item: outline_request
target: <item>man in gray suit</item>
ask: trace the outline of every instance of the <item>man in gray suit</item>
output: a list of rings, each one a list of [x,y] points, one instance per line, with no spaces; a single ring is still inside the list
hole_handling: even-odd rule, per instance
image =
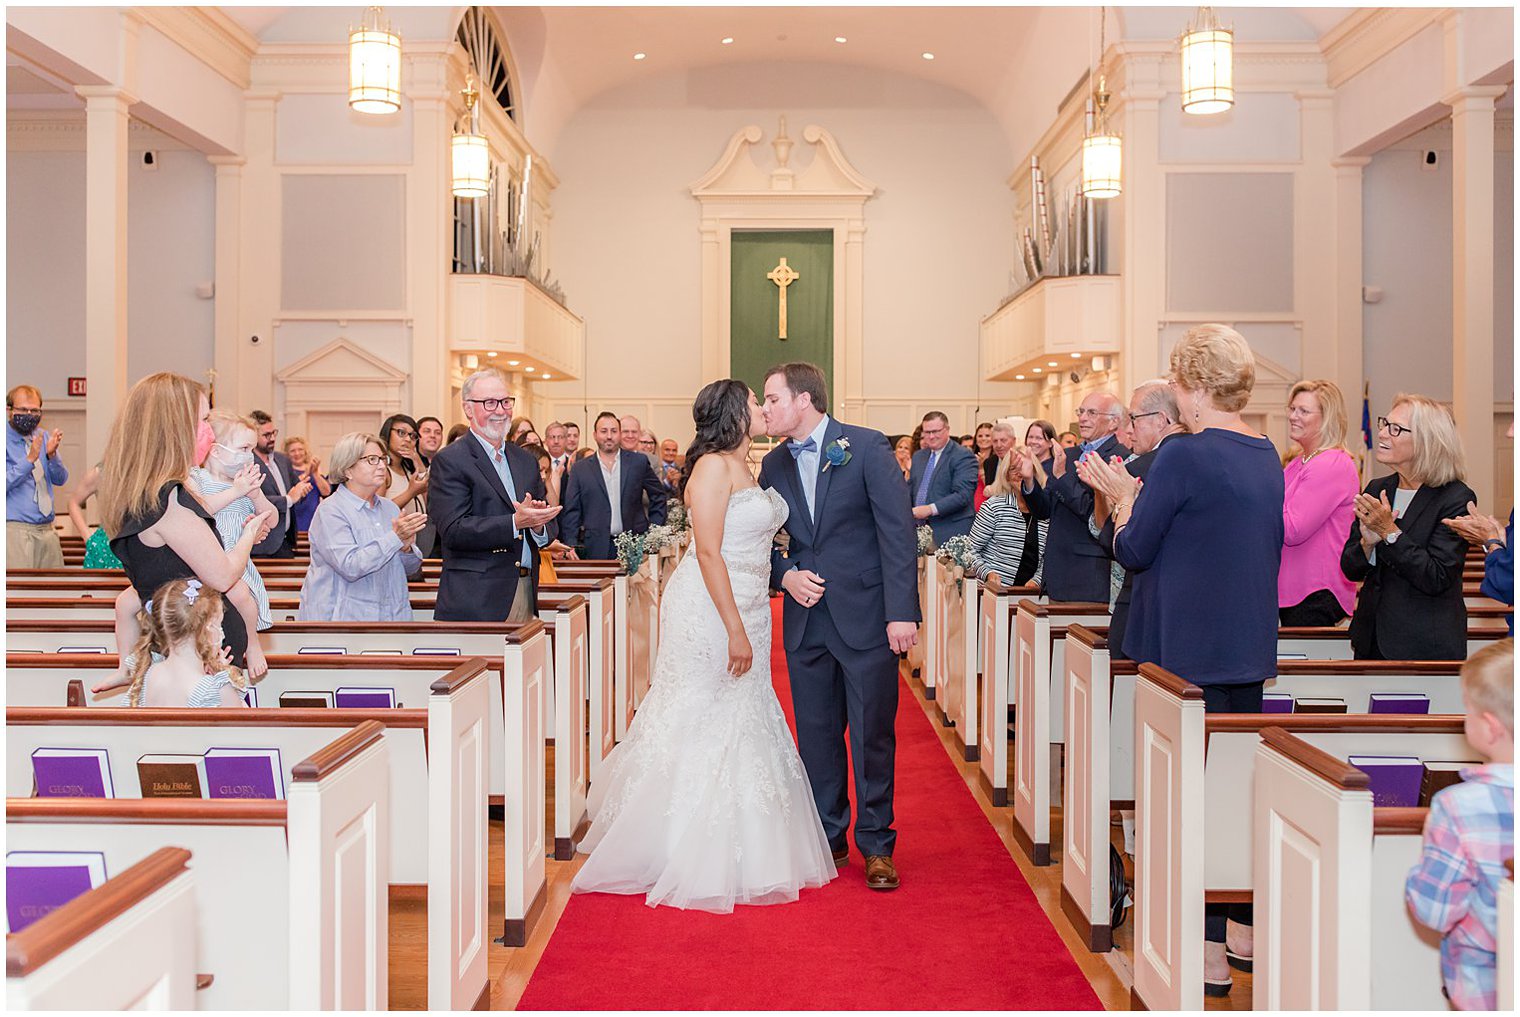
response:
[[[947,416],[939,411],[932,411],[923,416],[920,449],[913,457],[909,485],[913,498],[913,515],[918,525],[926,523],[932,528],[936,547],[951,537],[968,534],[974,518],[973,501],[977,479],[978,465],[974,453],[952,441]]]

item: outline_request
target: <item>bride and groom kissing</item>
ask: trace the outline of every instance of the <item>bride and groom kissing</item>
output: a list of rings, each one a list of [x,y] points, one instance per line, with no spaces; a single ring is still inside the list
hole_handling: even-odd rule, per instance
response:
[[[614,748],[590,794],[591,826],[579,849],[591,854],[573,881],[574,892],[644,893],[648,904],[729,913],[736,906],[794,902],[802,888],[823,886],[849,861],[851,768],[856,793],[855,838],[871,889],[895,890],[893,791],[899,655],[916,644],[918,617],[915,532],[906,482],[883,434],[829,417],[824,375],[814,364],[792,363],[773,368],[765,377],[763,405],[743,382],[726,378],[703,387],[692,408],[697,435],[687,453],[686,501],[694,539],[661,596],[659,652],[651,687],[624,741]],[[783,637],[797,732],[795,747],[771,681],[771,588],[784,590]],[[747,460],[751,439],[766,433],[788,439],[765,456],[756,485]],[[785,552],[775,546],[781,529],[787,533]]]

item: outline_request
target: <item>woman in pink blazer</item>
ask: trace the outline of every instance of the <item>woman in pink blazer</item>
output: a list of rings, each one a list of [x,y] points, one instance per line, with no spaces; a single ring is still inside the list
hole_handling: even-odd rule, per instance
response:
[[[1312,378],[1295,384],[1290,393],[1288,433],[1300,452],[1284,466],[1284,543],[1279,578],[1279,621],[1283,626],[1329,626],[1341,623],[1354,609],[1356,588],[1340,571],[1340,553],[1354,516],[1353,503],[1361,485],[1355,460],[1345,447],[1348,420],[1344,397],[1335,382]]]

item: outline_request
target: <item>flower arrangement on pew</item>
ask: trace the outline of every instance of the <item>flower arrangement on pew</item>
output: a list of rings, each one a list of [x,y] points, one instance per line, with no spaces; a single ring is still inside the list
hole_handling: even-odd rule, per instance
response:
[[[618,534],[614,539],[615,550],[626,574],[631,576],[638,572],[645,559],[655,557],[661,548],[679,540],[679,534],[670,525],[651,525],[644,534],[628,531]]]
[[[917,554],[920,558],[925,557],[929,554],[933,546],[933,530],[927,525],[921,525],[916,528],[917,548]]]
[[[959,592],[967,572],[972,569],[973,546],[969,535],[958,535],[948,539],[941,545],[936,553],[941,562],[952,569],[952,573]]]
[[[667,520],[665,526],[679,536],[689,530],[690,524],[686,508],[683,504],[671,503],[667,507]]]

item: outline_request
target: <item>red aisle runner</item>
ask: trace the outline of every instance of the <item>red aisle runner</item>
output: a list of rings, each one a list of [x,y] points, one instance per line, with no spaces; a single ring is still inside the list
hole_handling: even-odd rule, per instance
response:
[[[1100,1009],[1100,1003],[970,793],[908,687],[902,686],[897,725],[896,856],[903,886],[887,894],[866,889],[858,848],[837,879],[785,906],[739,907],[730,916],[647,907],[641,896],[586,894],[572,896],[519,1003],[519,1009]],[[790,721],[791,705],[777,613],[772,663],[778,695]]]

